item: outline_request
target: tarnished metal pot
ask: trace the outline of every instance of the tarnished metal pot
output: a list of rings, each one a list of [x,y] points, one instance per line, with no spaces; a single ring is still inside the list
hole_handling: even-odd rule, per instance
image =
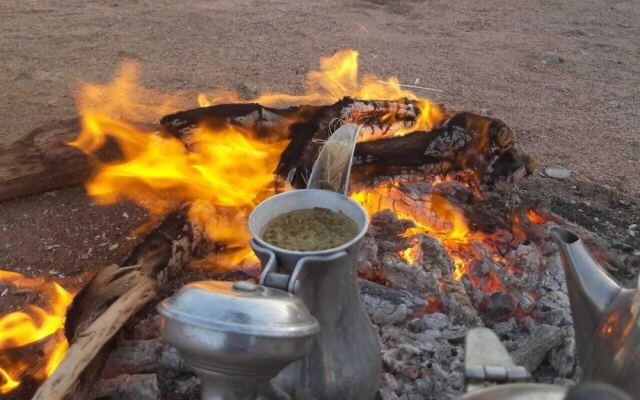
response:
[[[335,399],[372,400],[378,388],[381,369],[381,358],[378,336],[366,313],[359,294],[356,271],[357,252],[360,243],[368,227],[368,219],[365,209],[344,195],[326,190],[306,189],[279,194],[264,201],[255,208],[249,218],[249,228],[253,237],[252,246],[262,263],[263,268],[261,284],[288,290],[300,298],[320,324],[320,330],[309,355],[287,367],[278,376],[274,382],[296,399]],[[347,243],[335,248],[314,252],[290,251],[273,246],[260,239],[264,225],[278,215],[299,209],[321,207],[342,213],[354,221],[360,230],[357,236]]]
[[[203,385],[202,400],[256,400],[259,385],[265,384],[287,365],[309,353],[313,342],[313,337],[319,330],[319,324],[309,313],[301,300],[287,292],[246,282],[201,281],[188,284],[171,297],[158,304],[158,310],[161,316],[161,332],[165,339],[183,355],[186,364],[200,376]]]

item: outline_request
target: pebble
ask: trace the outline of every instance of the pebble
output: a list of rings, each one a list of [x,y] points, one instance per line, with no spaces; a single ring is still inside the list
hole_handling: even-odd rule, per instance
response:
[[[568,169],[563,167],[555,166],[551,166],[553,167],[547,167],[544,171],[546,176],[552,178],[560,180],[565,180],[569,178],[571,174],[571,170]]]
[[[250,85],[246,83],[241,83],[235,86],[241,98],[246,99],[244,100],[249,100],[253,99],[257,97],[259,93],[259,89],[256,87],[252,85]]]
[[[108,247],[109,251],[111,251],[115,250],[120,246],[118,245],[120,244],[116,243],[114,244],[113,244]]]
[[[544,51],[539,54],[539,59],[541,63],[546,64],[558,64],[563,62],[563,60],[557,53],[550,51]]]

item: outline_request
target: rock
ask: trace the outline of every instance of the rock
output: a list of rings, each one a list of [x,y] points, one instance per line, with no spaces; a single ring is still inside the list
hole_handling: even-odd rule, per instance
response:
[[[256,86],[250,85],[246,83],[241,83],[236,85],[236,89],[241,98],[245,100],[249,100],[254,99],[258,96],[259,92],[259,90]]]
[[[537,326],[533,332],[513,351],[512,356],[517,365],[522,365],[530,372],[534,372],[544,360],[550,350],[560,345],[564,339],[564,331],[560,328],[546,324],[542,324]]]
[[[546,176],[552,178],[560,180],[567,180],[570,176],[572,171],[566,168],[558,166],[553,166],[545,168],[544,172]]]
[[[564,61],[557,53],[550,51],[544,51],[540,53],[538,57],[539,61],[543,64],[558,64],[564,62]]]

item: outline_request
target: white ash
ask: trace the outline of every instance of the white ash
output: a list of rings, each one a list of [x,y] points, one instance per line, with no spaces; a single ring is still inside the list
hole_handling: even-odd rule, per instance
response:
[[[383,366],[379,395],[382,400],[444,399],[455,398],[464,393],[464,338],[470,327],[487,326],[497,333],[516,361],[530,369],[537,381],[564,384],[573,383],[578,373],[571,315],[564,276],[556,248],[546,236],[539,244],[529,243],[512,248],[500,246],[500,253],[512,266],[510,272],[494,261],[479,244],[470,244],[478,259],[471,269],[473,277],[465,276],[460,281],[453,279],[454,265],[440,241],[425,235],[409,238],[401,236],[413,223],[399,220],[389,211],[373,215],[371,228],[363,241],[359,256],[360,290],[365,307],[380,336]],[[155,373],[163,399],[199,399],[200,382],[185,366],[178,354],[160,338],[157,328],[157,318],[153,314],[131,329],[133,337],[119,341],[103,372],[103,388],[118,388],[121,382],[132,381],[132,377],[144,376],[141,385],[151,381],[147,375]],[[507,293],[485,291],[477,285],[484,285],[490,273],[502,274]],[[409,264],[397,254],[419,240],[421,255],[416,263]],[[273,388],[261,394],[264,399],[285,398]],[[496,237],[508,244],[514,237],[506,232]],[[514,313],[514,306],[526,311],[527,316]]]
[[[458,281],[452,278],[453,264],[440,242],[428,236],[420,235],[421,259],[411,266],[397,253],[410,245],[410,240],[401,235],[411,225],[406,221],[399,221],[393,213],[383,211],[373,216],[371,228],[363,242],[359,260],[360,275],[385,284],[361,280],[360,287],[365,306],[380,334],[384,373],[379,394],[382,399],[443,399],[459,397],[464,391],[464,338],[469,328],[482,325],[492,328],[499,336],[516,361],[530,370],[537,381],[567,384],[573,383],[577,373],[575,345],[567,290],[557,251],[548,238],[540,245],[532,243],[522,244],[514,249],[504,246],[501,256],[508,260],[514,271],[509,272],[492,258],[480,244],[472,243],[469,250],[475,253],[478,261],[472,266],[473,281],[483,283],[490,273],[499,275],[507,289],[506,293],[482,291],[468,276]],[[440,301],[443,310],[429,310],[430,305],[426,299],[435,298]],[[514,305],[529,315],[516,315]],[[504,233],[505,243],[511,242],[512,235]]]

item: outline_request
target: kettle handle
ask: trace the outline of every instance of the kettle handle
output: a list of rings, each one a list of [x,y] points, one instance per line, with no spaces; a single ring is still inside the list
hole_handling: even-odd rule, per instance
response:
[[[260,279],[260,284],[266,286],[283,290],[296,294],[309,271],[315,265],[334,261],[347,256],[347,252],[343,250],[338,252],[323,256],[315,255],[304,256],[298,260],[291,275],[279,272],[278,273],[279,265],[275,252],[270,249],[259,245],[254,240],[250,240],[250,245],[259,259],[263,268]]]

